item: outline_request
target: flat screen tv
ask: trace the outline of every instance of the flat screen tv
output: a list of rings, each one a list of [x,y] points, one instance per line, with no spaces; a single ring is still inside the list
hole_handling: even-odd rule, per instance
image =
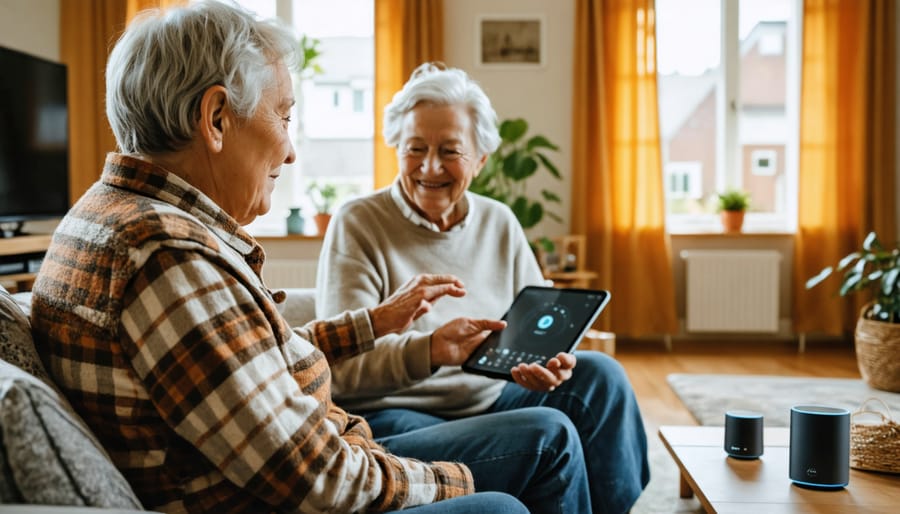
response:
[[[2,233],[19,232],[24,221],[60,217],[69,209],[68,148],[67,70],[64,65],[0,46],[0,222],[3,226]]]

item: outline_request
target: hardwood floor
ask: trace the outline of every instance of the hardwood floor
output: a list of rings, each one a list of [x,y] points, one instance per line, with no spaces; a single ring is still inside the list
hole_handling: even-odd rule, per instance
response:
[[[674,342],[672,352],[667,352],[662,342],[619,340],[616,345],[616,358],[623,366],[628,374],[638,399],[648,434],[655,434],[660,425],[696,425],[696,422],[668,385],[665,377],[671,373],[701,373],[754,374],[848,378],[860,378],[852,341],[839,341],[833,340],[809,342],[804,353],[797,353],[797,342],[732,340],[717,341]]]

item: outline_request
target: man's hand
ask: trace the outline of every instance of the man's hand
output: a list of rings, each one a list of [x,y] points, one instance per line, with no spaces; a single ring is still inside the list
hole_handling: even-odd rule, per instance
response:
[[[386,334],[405,331],[414,321],[429,311],[432,304],[441,297],[445,295],[460,297],[465,296],[465,289],[463,284],[457,277],[450,275],[421,274],[414,277],[405,284],[379,305],[369,310],[370,319],[375,337],[380,337]]]
[[[572,370],[576,364],[576,358],[573,354],[561,352],[555,357],[550,359],[545,367],[535,363],[520,363],[511,369],[511,373],[516,383],[529,390],[546,392],[552,391],[572,376]]]
[[[431,367],[462,364],[480,343],[494,330],[501,330],[506,327],[506,322],[502,320],[457,318],[436,329],[433,333],[431,339]]]

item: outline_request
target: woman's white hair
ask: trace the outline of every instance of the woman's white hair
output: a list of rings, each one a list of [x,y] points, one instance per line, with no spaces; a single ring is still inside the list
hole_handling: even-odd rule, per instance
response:
[[[106,106],[107,116],[121,152],[151,154],[180,150],[192,140],[199,115],[200,102],[205,90],[214,85],[224,85],[230,107],[239,117],[248,118],[254,114],[264,91],[274,78],[274,64],[280,60],[291,66],[297,58],[297,39],[290,30],[274,21],[254,19],[254,15],[235,4],[218,1],[200,1],[184,7],[142,12],[127,28],[111,52],[106,69]]]
[[[385,107],[383,129],[383,136],[389,146],[398,147],[400,143],[400,135],[404,116],[421,102],[428,102],[440,105],[465,105],[471,114],[475,131],[475,141],[479,155],[491,155],[500,145],[500,138],[497,126],[497,116],[487,96],[478,84],[463,71],[455,68],[448,68],[441,63],[423,63],[413,73],[401,90],[395,94],[390,104]]]

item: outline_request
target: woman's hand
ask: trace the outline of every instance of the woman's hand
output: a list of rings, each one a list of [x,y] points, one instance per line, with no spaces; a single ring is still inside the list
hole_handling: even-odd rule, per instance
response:
[[[445,324],[434,331],[431,338],[431,367],[450,365],[461,365],[474,350],[493,330],[501,330],[506,327],[506,322],[502,320],[458,318]]]
[[[545,367],[535,363],[520,363],[511,369],[511,373],[516,383],[529,390],[547,392],[552,391],[572,376],[572,370],[576,364],[576,358],[573,354],[561,352],[555,357],[550,359]]]
[[[454,275],[421,274],[412,278],[383,302],[368,311],[376,339],[388,333],[398,333],[404,331],[417,319],[429,311],[432,304],[442,296],[446,295],[461,297],[466,293],[463,283]]]

